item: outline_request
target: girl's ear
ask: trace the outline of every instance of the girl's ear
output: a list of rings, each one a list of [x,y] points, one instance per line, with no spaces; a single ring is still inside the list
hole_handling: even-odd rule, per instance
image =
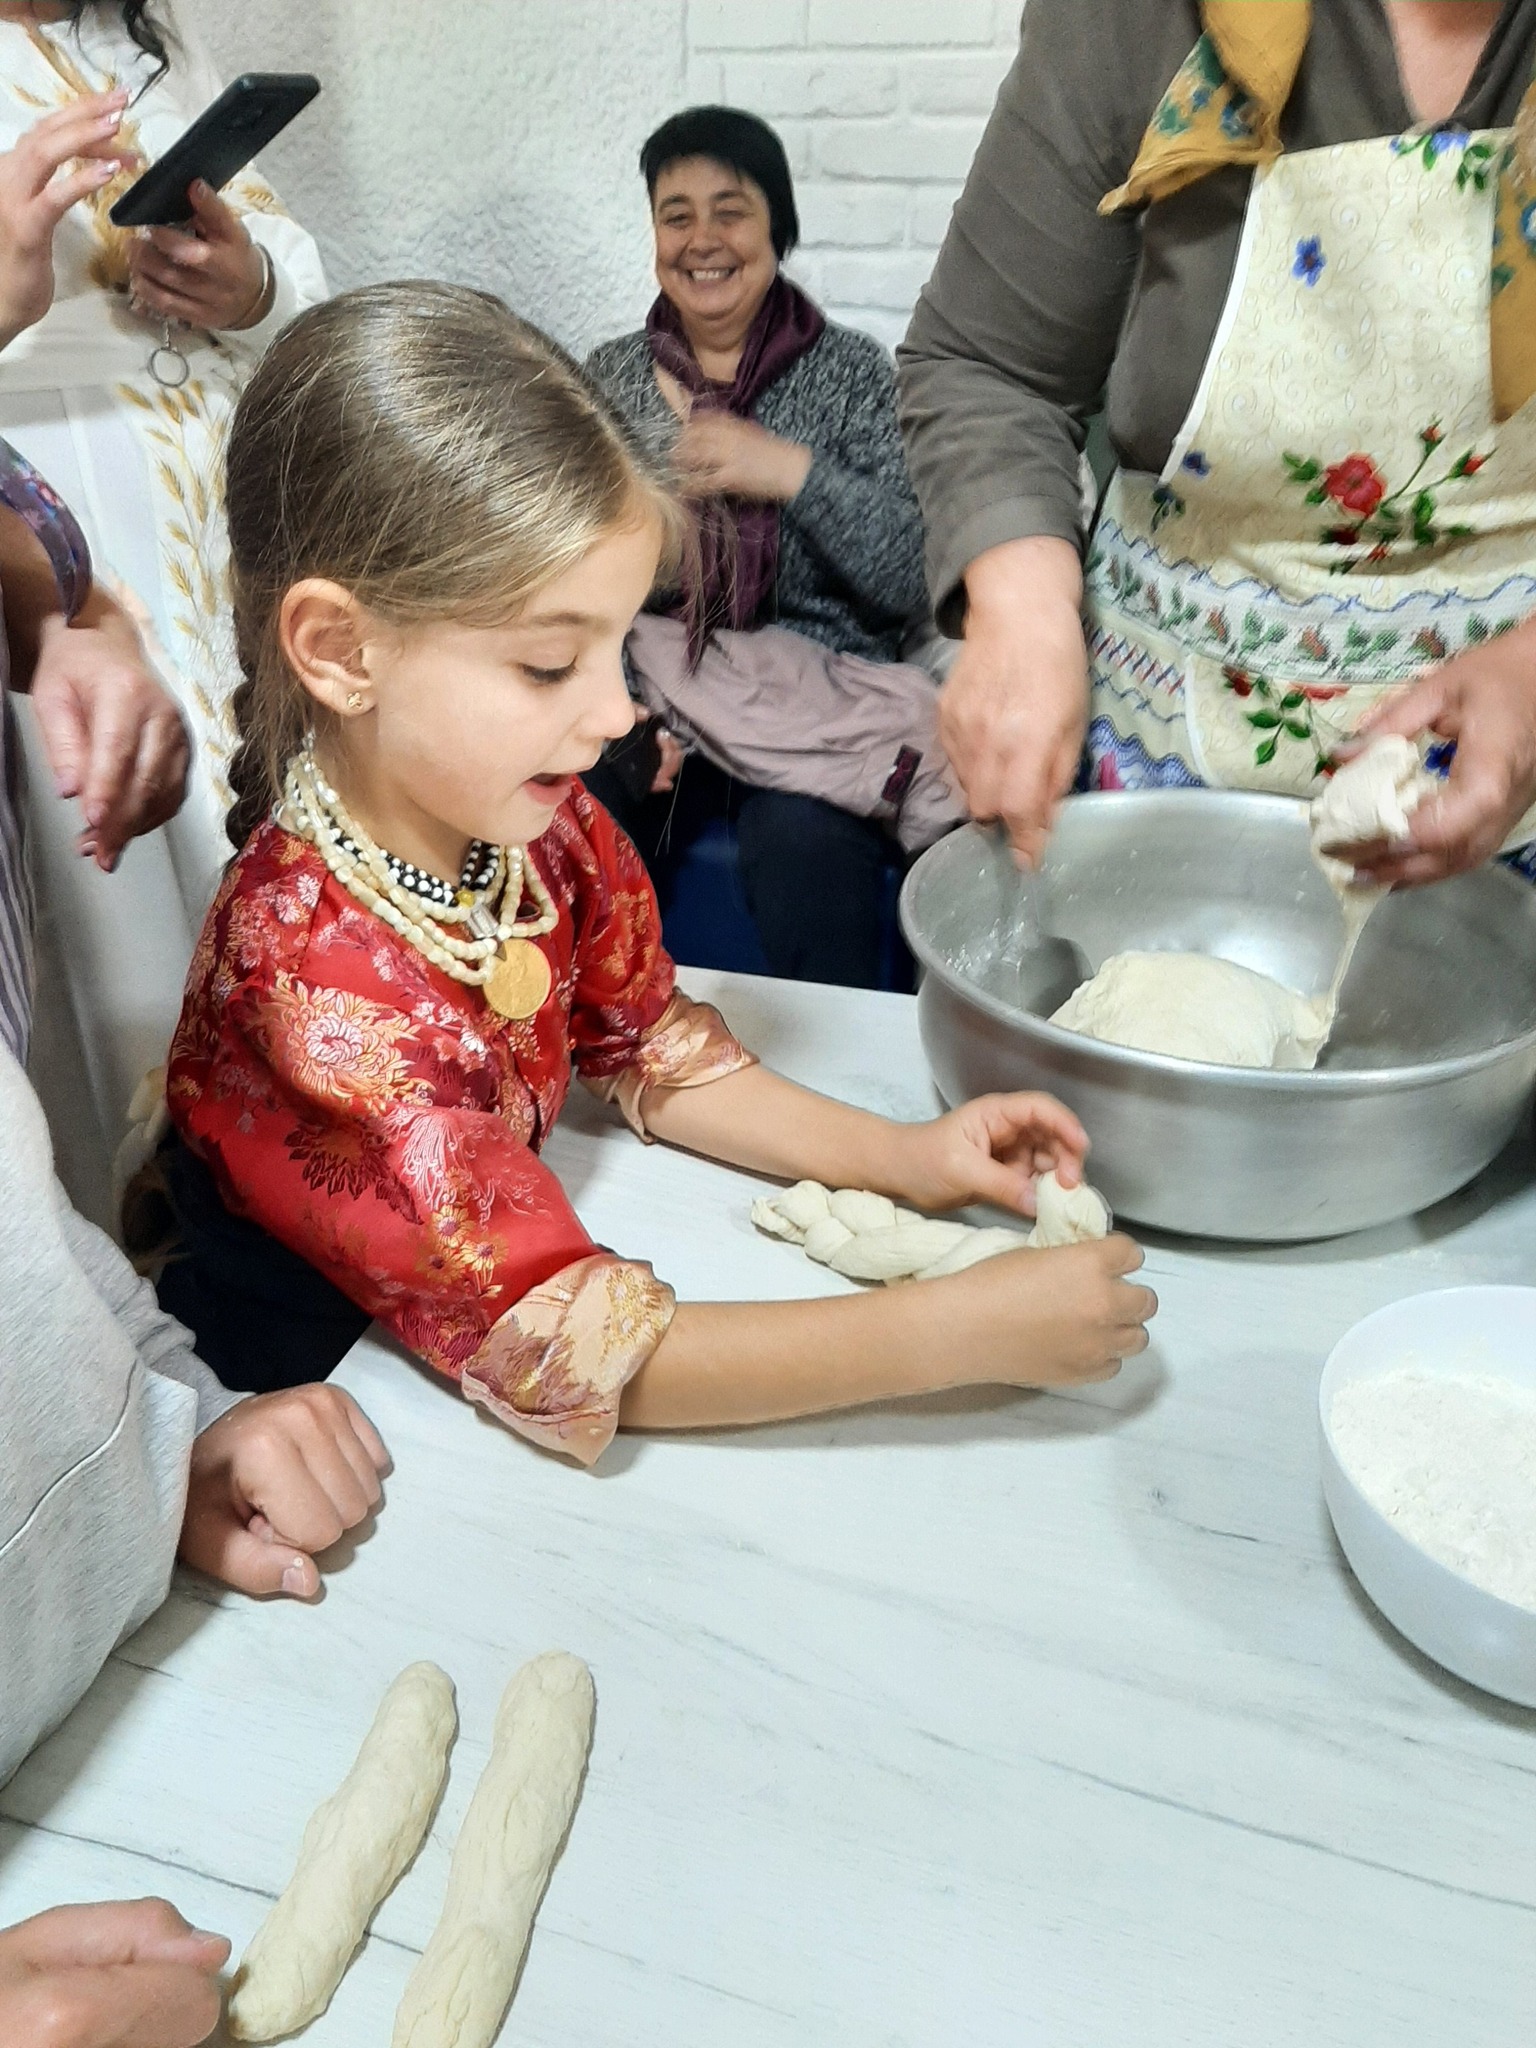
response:
[[[278,617],[281,649],[289,668],[311,695],[336,717],[353,718],[375,709],[375,686],[365,663],[368,638],[377,636],[377,627],[368,611],[350,591],[327,579],[309,578],[290,586],[283,599]]]

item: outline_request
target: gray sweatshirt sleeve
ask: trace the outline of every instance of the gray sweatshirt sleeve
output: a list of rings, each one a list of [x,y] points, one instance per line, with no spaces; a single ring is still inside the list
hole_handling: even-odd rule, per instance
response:
[[[1167,79],[1169,31],[1138,33],[1144,7],[1121,0],[1028,0],[1019,55],[1004,83],[935,267],[897,356],[908,454],[928,531],[928,581],[942,625],[958,630],[964,571],[990,547],[1034,534],[1080,539],[1080,453],[1115,353],[1140,254],[1139,222],[1132,216],[1100,217],[1100,198],[1124,179]],[[1182,0],[1157,2],[1175,17],[1191,12]],[[1173,21],[1172,47],[1187,30]]]
[[[155,1308],[152,1294],[107,1239],[76,1216],[54,1176],[47,1129],[39,1104],[16,1060],[0,1047],[0,1565],[0,1783],[79,1700],[117,1643],[146,1620],[167,1595],[184,1513],[190,1450],[196,1432],[232,1401],[192,1358],[185,1333]]]
[[[884,349],[870,337],[838,331],[843,406],[834,445],[827,453],[818,449],[804,486],[782,513],[867,610],[892,621],[913,621],[927,612],[922,516],[909,474],[898,420],[894,368]]]
[[[195,1353],[190,1332],[159,1309],[152,1285],[139,1277],[117,1246],[73,1209],[62,1186],[54,1182],[63,1239],[78,1268],[118,1322],[148,1371],[189,1388],[197,1400],[196,1431],[200,1433],[245,1397],[227,1390]]]

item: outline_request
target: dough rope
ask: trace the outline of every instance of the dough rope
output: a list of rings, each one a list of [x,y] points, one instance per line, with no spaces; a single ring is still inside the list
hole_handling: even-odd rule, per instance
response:
[[[830,1190],[813,1181],[803,1181],[777,1195],[757,1199],[751,1210],[752,1222],[764,1233],[801,1246],[809,1258],[850,1279],[888,1284],[947,1277],[993,1256],[1026,1248],[1045,1249],[1106,1237],[1113,1219],[1103,1197],[1085,1183],[1067,1190],[1050,1173],[1037,1180],[1037,1221],[1029,1237],[1006,1227],[983,1228],[931,1218],[899,1207],[885,1196],[861,1190]]]
[[[387,1691],[352,1768],[336,1792],[316,1809],[304,1831],[292,1877],[248,1946],[236,1977],[227,2029],[234,2040],[268,2042],[299,2030],[325,2011],[380,1902],[391,1891],[421,1845],[440,1793],[457,1725],[453,1684],[437,1665],[422,1661],[403,1670]]]
[[[588,1666],[565,1652],[550,1652],[527,1663],[510,1681],[498,1710],[491,1754],[468,1808],[452,1856],[442,1916],[404,1991],[393,2033],[393,2048],[491,2048],[514,1994],[535,1915],[577,1805],[591,1740],[596,1702]]]

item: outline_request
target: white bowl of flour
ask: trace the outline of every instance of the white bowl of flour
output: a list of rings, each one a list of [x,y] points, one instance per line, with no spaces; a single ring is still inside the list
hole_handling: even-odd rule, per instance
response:
[[[1536,1707],[1536,1288],[1486,1285],[1412,1296],[1364,1319],[1337,1344],[1322,1375],[1319,1399],[1323,1490],[1339,1541],[1359,1583],[1388,1620],[1427,1656],[1473,1685],[1521,1705]]]

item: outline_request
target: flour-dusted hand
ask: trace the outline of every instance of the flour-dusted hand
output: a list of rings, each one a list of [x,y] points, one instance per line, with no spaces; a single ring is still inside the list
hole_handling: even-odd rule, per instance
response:
[[[1366,737],[1395,734],[1414,740],[1427,732],[1456,743],[1456,753],[1444,788],[1417,806],[1407,846],[1381,844],[1352,853],[1358,872],[1381,887],[1425,885],[1481,865],[1496,855],[1536,797],[1536,621],[1531,621],[1437,667],[1366,723]]]
[[[44,623],[30,694],[44,749],[60,796],[79,798],[86,822],[78,842],[81,853],[109,871],[130,839],[154,829],[176,814],[184,795],[191,752],[187,732],[177,705],[153,672],[131,619],[98,588],[73,625],[57,615]]]
[[[130,263],[133,291],[138,301],[153,315],[210,331],[239,331],[256,324],[269,309],[275,284],[271,261],[246,228],[241,218],[201,179],[188,189],[194,216],[187,230],[165,227],[147,229],[131,248]]]
[[[967,607],[963,644],[940,696],[939,734],[973,817],[1002,821],[1018,860],[1037,866],[1043,855],[1057,807],[1073,786],[1089,717],[1087,658],[1081,619],[1082,572],[1075,548],[1059,540],[1042,538],[1009,543],[982,556],[966,571]]]
[[[406,1987],[393,2031],[393,2048],[491,2048],[516,1988],[534,1919],[578,1803],[593,1730],[595,1699],[590,1671],[580,1659],[560,1651],[532,1659],[509,1682],[498,1712],[491,1755],[473,1796],[454,1847],[442,1917]]]
[[[393,1888],[421,1846],[438,1801],[457,1729],[454,1687],[437,1665],[422,1661],[403,1670],[386,1693],[352,1768],[336,1792],[316,1809],[304,1831],[294,1872],[242,1958],[229,2008],[229,2030],[236,2040],[264,2042],[282,2038],[307,2025],[325,2011],[380,1904]]]
[[[55,1908],[0,1933],[0,2040],[9,2048],[192,2048],[208,2039],[219,2021],[219,1973],[230,1951],[227,1939],[192,1928],[164,1899],[147,1899]]]
[[[75,100],[67,108],[44,117],[25,132],[13,149],[0,155],[0,349],[45,316],[54,297],[53,241],[56,229],[73,206],[110,182],[130,156],[117,139],[129,96],[122,90]]]
[[[896,1127],[892,1138],[895,1187],[902,1197],[921,1209],[940,1213],[982,1201],[1021,1215],[1035,1214],[1035,1181],[1042,1173],[1055,1172],[1067,1187],[1079,1183],[1090,1140],[1079,1119],[1059,1101],[1041,1093],[979,1096],[933,1122]]]
[[[319,1589],[320,1573],[313,1559],[374,1510],[381,1498],[380,1475],[388,1468],[388,1453],[368,1418],[343,1389],[313,1384],[240,1402],[200,1435],[193,1444],[187,1508],[179,1553],[183,1561],[249,1594],[310,1597]]]

